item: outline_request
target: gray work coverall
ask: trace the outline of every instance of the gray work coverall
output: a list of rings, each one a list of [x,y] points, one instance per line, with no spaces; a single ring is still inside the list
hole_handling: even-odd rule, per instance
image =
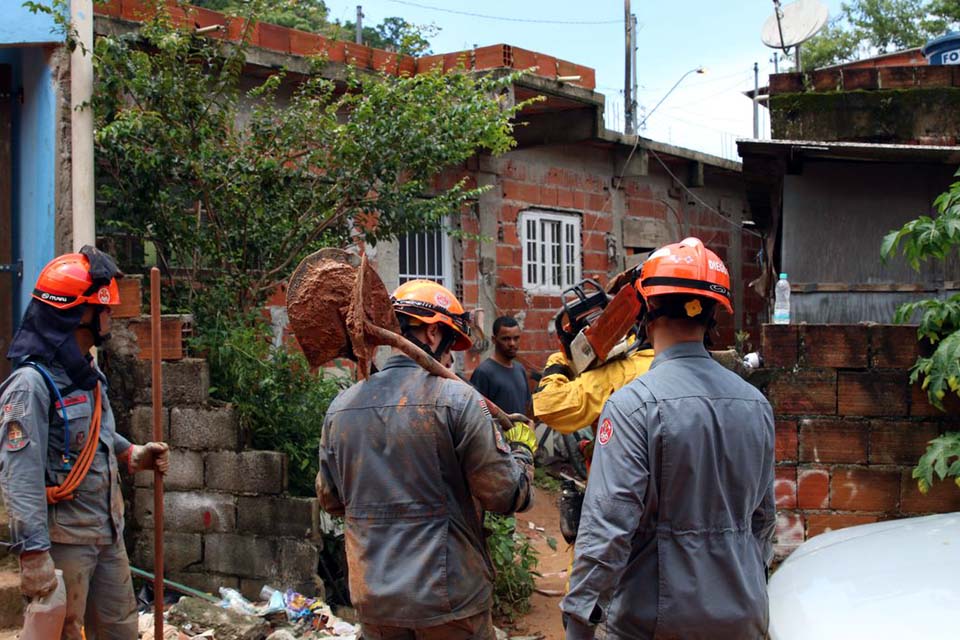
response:
[[[87,475],[72,499],[48,506],[44,487],[62,484],[68,473],[62,467],[64,433],[59,406],[55,407],[55,425],[50,422],[50,403],[58,404],[38,371],[26,365],[15,370],[0,387],[0,484],[11,524],[12,550],[16,553],[49,549],[56,568],[62,570],[67,592],[67,613],[62,638],[79,640],[86,617],[86,640],[128,640],[137,637],[137,612],[127,555],[123,544],[124,508],[119,483],[118,457],[128,456],[131,443],[117,433],[105,386],[101,384],[102,417],[98,449]],[[75,390],[62,398],[69,423],[70,449],[75,460],[87,439],[94,410],[94,391]],[[44,365],[60,390],[70,386],[70,379],[58,364]]]
[[[621,639],[673,638],[687,640],[762,639],[769,621],[765,571],[771,559],[775,517],[774,476],[774,424],[771,407],[758,390],[713,360],[700,343],[680,343],[658,354],[648,372],[612,395],[601,415],[590,478],[584,500],[569,590],[560,607],[569,615],[567,638],[593,637],[593,624],[606,620],[607,637]]]
[[[379,373],[341,393],[330,406],[323,425],[317,491],[321,506],[331,514],[344,516],[350,595],[364,629],[364,638],[493,638],[490,617],[493,569],[484,541],[481,509],[504,514],[528,509],[532,501],[532,456],[523,446],[511,451],[478,393],[467,384],[432,376],[405,356],[393,356]]]

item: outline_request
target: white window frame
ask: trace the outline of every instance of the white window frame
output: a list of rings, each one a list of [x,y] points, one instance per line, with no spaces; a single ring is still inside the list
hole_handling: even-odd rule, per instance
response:
[[[560,294],[580,281],[582,273],[582,254],[581,219],[580,215],[532,209],[522,211],[518,218],[522,255],[523,283],[524,289],[537,293]],[[559,239],[552,234],[559,233]]]
[[[443,226],[433,230],[407,233],[398,238],[397,254],[398,266],[398,283],[402,284],[413,279],[425,279],[434,281],[453,291],[452,241],[445,229],[446,220]],[[427,251],[426,269],[421,273],[417,265],[420,250]],[[405,245],[409,264],[412,251],[413,259],[413,268],[401,261],[401,249]],[[437,258],[431,258],[428,252],[438,250],[443,254]],[[432,273],[436,268],[440,268],[440,274]],[[424,241],[421,245],[419,241],[422,237]]]

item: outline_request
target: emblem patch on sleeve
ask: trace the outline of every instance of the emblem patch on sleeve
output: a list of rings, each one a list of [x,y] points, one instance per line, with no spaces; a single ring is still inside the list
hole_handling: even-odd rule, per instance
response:
[[[11,420],[16,420],[24,417],[26,412],[24,403],[21,401],[13,401],[3,405],[2,410],[2,421]]]
[[[17,451],[24,448],[29,442],[25,435],[19,422],[10,421],[6,426],[6,441],[5,446],[8,451]]]
[[[493,426],[494,429],[496,446],[498,450],[504,453],[510,453],[510,448],[505,439],[499,427],[495,423]]]
[[[607,445],[613,434],[613,429],[611,420],[608,418],[604,418],[598,431],[597,439],[601,445]]]

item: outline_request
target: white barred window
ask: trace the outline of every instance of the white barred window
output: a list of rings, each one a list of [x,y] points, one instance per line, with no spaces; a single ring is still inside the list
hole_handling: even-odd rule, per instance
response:
[[[430,231],[405,234],[399,238],[399,284],[416,279],[425,279],[434,281],[452,290],[452,281],[451,250],[448,236],[442,228]]]
[[[531,210],[522,212],[519,217],[521,242],[523,249],[523,284],[526,289],[547,293],[559,293],[579,282],[581,275],[581,250],[580,217],[576,215]]]

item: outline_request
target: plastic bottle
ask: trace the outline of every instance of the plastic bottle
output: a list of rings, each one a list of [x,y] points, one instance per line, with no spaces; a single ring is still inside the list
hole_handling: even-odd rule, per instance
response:
[[[773,316],[773,324],[790,324],[790,285],[787,279],[787,273],[780,273],[778,282],[775,287],[775,300]]]
[[[32,599],[25,608],[23,628],[18,640],[48,640],[60,637],[65,619],[66,611],[66,596],[64,583],[61,570],[56,569],[57,587],[44,597]]]

